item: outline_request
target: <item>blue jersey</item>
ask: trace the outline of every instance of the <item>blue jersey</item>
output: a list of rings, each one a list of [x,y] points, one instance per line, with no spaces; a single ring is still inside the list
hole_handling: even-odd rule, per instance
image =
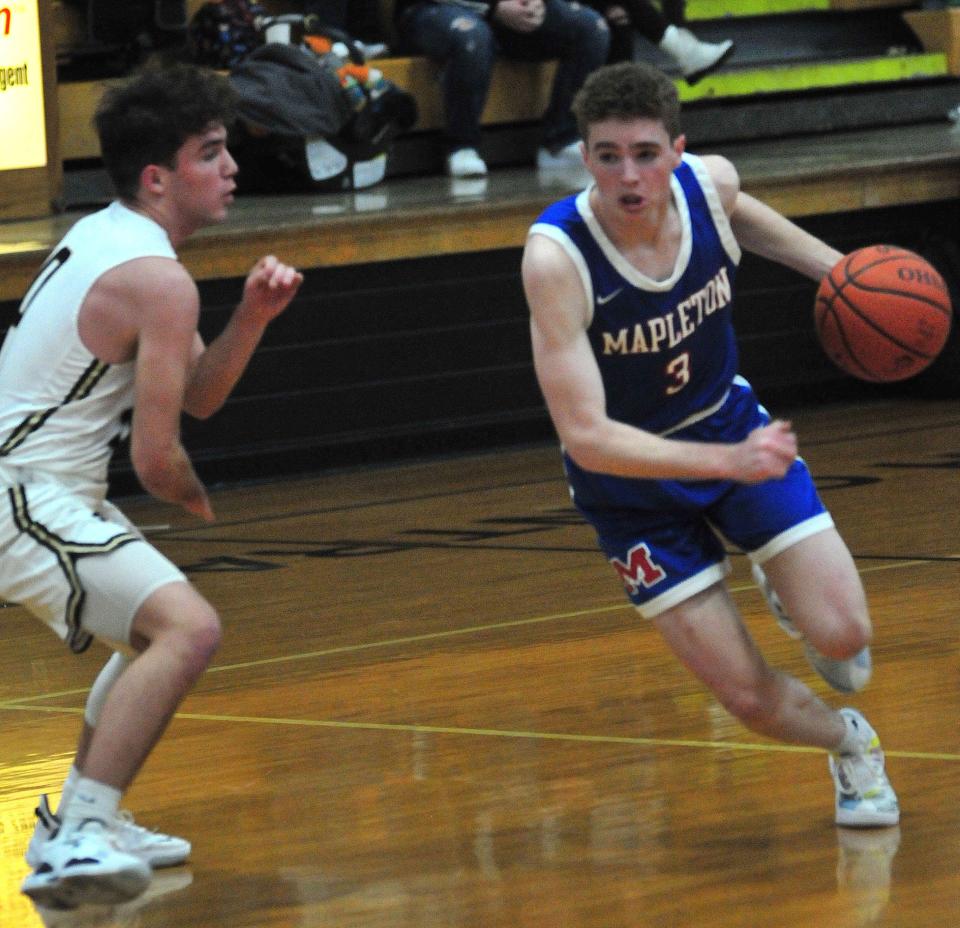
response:
[[[672,194],[681,222],[681,243],[672,273],[665,280],[653,280],[628,263],[603,231],[590,207],[588,190],[548,206],[531,229],[531,234],[542,234],[561,244],[578,270],[593,314],[587,332],[604,384],[607,412],[610,418],[662,435],[669,435],[715,412],[726,398],[737,371],[738,353],[732,321],[732,289],[741,253],[714,186],[700,158],[685,154],[671,181]],[[600,482],[616,495],[621,478],[589,476],[567,457],[567,467],[573,489],[594,498]]]
[[[593,313],[587,332],[604,382],[608,416],[650,432],[696,442],[736,443],[771,420],[746,381],[736,375],[738,356],[732,321],[732,289],[740,252],[712,182],[699,158],[685,154],[672,179],[672,194],[681,222],[681,243],[674,268],[666,280],[651,280],[629,264],[606,236],[591,210],[587,190],[548,207],[530,231],[558,242],[576,265]],[[564,461],[575,504],[596,529],[601,546],[643,616],[654,617],[724,578],[728,568],[723,537],[760,563],[807,536],[832,526],[804,462],[798,459],[782,479],[744,485],[728,480],[662,480],[630,478],[586,471],[565,454]]]
[[[667,280],[652,280],[628,263],[604,233],[591,210],[587,190],[551,205],[539,218],[530,231],[556,240],[567,252],[578,269],[594,314],[587,333],[601,372],[609,417],[655,433],[665,432],[721,401],[737,371],[738,357],[732,321],[732,289],[740,252],[717,194],[699,158],[685,155],[672,180],[672,192],[682,225],[682,240],[674,268]]]

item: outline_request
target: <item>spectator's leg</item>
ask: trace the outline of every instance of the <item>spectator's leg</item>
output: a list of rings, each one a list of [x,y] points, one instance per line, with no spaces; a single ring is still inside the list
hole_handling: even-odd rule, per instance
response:
[[[488,96],[496,53],[496,44],[490,27],[484,20],[469,10],[450,4],[428,3],[414,5],[398,20],[398,33],[405,46],[415,53],[423,54],[441,63],[445,121],[444,137],[449,151],[480,147],[480,118]]]
[[[543,145],[555,152],[576,141],[579,135],[571,107],[573,98],[589,74],[606,62],[609,48],[610,34],[605,20],[598,12],[573,0],[545,0],[546,12],[543,24],[532,33],[516,33],[497,28],[496,35],[505,55],[526,60],[560,59],[549,104],[543,118]]]
[[[610,50],[608,57],[608,63],[633,60],[635,48],[635,34],[638,33],[654,45],[659,45],[669,24],[657,7],[649,0],[615,0],[615,6],[621,8],[626,14],[627,22],[615,22],[607,17],[607,21],[611,34]]]
[[[347,32],[348,22],[348,0],[304,0],[304,15],[315,14],[323,24]]]
[[[683,26],[685,23],[685,0],[661,0],[660,4],[664,19],[670,24],[677,26]]]
[[[662,39],[665,31],[671,20],[648,0],[618,0],[618,5],[623,6],[637,31],[646,39],[657,46]]]

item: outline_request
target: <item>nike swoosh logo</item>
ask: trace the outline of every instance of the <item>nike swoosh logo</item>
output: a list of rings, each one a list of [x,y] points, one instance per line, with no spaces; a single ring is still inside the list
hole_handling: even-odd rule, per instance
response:
[[[604,296],[597,296],[596,303],[599,307],[613,299],[623,290],[623,286]]]

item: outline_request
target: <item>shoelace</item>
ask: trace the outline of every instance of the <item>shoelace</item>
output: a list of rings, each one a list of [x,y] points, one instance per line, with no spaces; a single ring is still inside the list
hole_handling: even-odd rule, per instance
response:
[[[115,816],[115,820],[119,828],[126,830],[134,834],[141,839],[158,840],[162,838],[158,833],[136,823],[133,814],[128,810],[118,810]]]

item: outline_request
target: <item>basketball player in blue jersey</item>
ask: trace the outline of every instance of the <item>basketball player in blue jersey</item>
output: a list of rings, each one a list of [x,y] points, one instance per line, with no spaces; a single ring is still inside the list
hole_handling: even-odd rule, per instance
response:
[[[747,553],[768,602],[786,631],[802,639],[811,664],[837,691],[854,692],[868,681],[870,625],[865,594],[851,556],[819,498],[789,422],[771,420],[737,370],[737,348],[731,319],[736,271],[742,246],[819,281],[842,255],[741,190],[733,164],[721,157],[686,154],[676,90],[667,76],[642,62],[607,65],[589,77],[574,103],[592,185],[548,208],[531,228],[521,266],[530,315],[536,374],[560,440],[574,503],[596,530],[601,545],[642,616],[651,620],[677,656],[746,727],[774,739],[826,749],[835,785],[835,820],[842,826],[889,826],[899,822],[898,800],[886,776],[878,735],[858,711],[830,708],[803,683],[769,666],[751,639],[724,583],[729,567],[720,535]]]
[[[215,611],[177,568],[158,552],[105,497],[109,459],[115,445],[128,431],[133,468],[147,492],[204,520],[213,520],[212,506],[180,440],[181,413],[207,418],[222,405],[245,368],[267,325],[289,305],[303,276],[271,255],[258,261],[245,280],[241,301],[221,334],[207,346],[197,332],[199,297],[196,285],[176,256],[176,249],[196,228],[222,221],[233,198],[237,168],[224,143],[234,101],[228,82],[213,72],[182,66],[150,70],[106,92],[96,116],[103,160],[120,197],[108,207],[78,221],[56,247],[27,292],[0,351],[0,596],[27,607],[78,653],[96,639],[114,651],[88,696],[79,746],[55,814],[42,796],[35,830],[26,855],[32,869],[21,889],[43,907],[70,908],[86,903],[110,904],[138,896],[149,884],[152,868],[183,863],[191,849],[185,839],[146,830],[119,809],[120,798],[218,647],[221,626]]]

